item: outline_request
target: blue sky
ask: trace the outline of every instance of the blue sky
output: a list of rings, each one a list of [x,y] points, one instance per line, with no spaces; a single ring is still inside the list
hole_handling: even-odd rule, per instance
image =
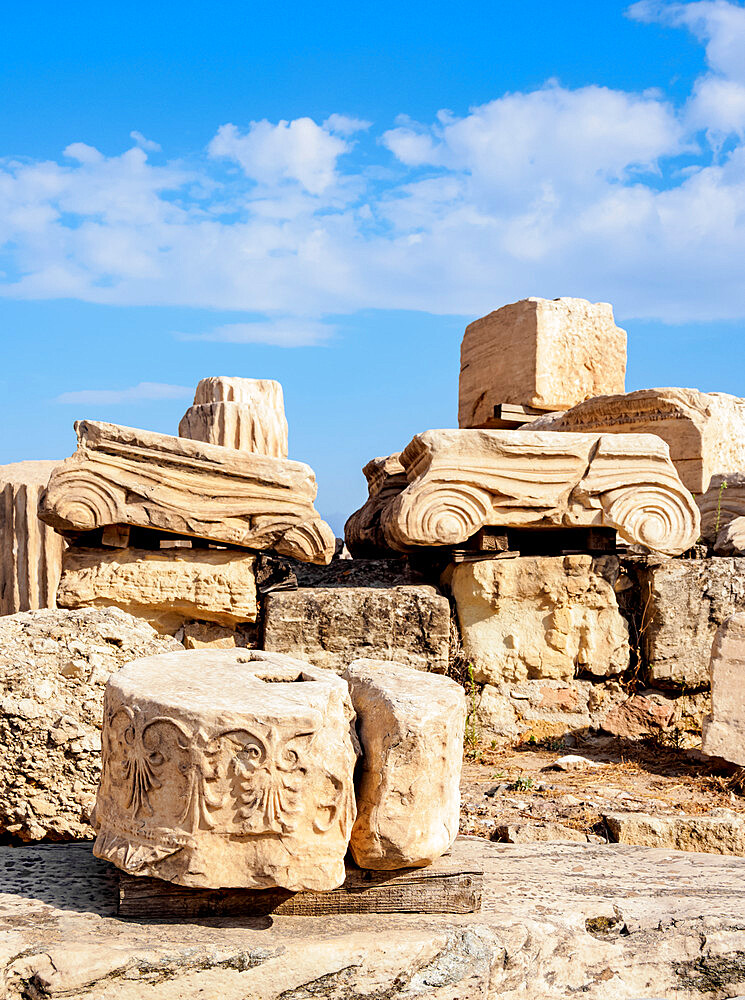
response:
[[[547,2],[437,3],[165,3],[31,3],[6,10],[0,46],[0,325],[0,462],[65,456],[74,450],[73,420],[84,416],[174,433],[198,378],[216,374],[278,378],[284,385],[292,456],[311,463],[319,479],[319,507],[337,529],[366,494],[360,466],[371,457],[401,448],[417,430],[456,423],[459,342],[466,322],[523,295],[576,295],[610,302],[629,333],[628,388],[678,384],[745,395],[742,337],[745,317],[745,6],[718,0],[684,3]]]

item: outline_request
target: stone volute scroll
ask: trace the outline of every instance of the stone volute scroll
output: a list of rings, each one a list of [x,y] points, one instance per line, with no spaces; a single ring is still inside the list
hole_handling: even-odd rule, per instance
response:
[[[78,451],[54,470],[39,509],[40,518],[60,532],[78,533],[112,525],[128,525],[199,538],[218,543],[261,550],[269,549],[305,562],[327,564],[333,556],[335,541],[333,531],[320,517],[313,504],[318,489],[312,469],[304,463],[108,423],[81,420],[74,425],[78,436]]]
[[[112,676],[106,687],[102,741],[102,773],[93,822],[97,832],[94,853],[132,874],[147,875],[188,887],[232,887],[331,890],[344,883],[344,860],[356,814],[353,774],[358,752],[354,713],[345,681],[335,675],[288,656],[244,649],[175,652],[133,661]]]
[[[670,555],[678,555],[691,547],[699,536],[700,514],[693,497],[682,483],[670,459],[667,444],[653,434],[610,435],[468,429],[464,430],[430,430],[416,436],[400,455],[409,485],[388,503],[380,518],[388,545],[403,552],[419,546],[458,545],[486,526],[526,527],[595,526],[613,527],[625,541]]]

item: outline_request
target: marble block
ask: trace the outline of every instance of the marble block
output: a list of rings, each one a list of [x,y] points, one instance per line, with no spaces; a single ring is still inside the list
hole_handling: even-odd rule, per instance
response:
[[[467,327],[462,341],[459,393],[459,426],[463,428],[489,427],[498,404],[516,404],[547,411],[565,409],[599,394],[624,392],[626,357],[626,332],[615,325],[612,308],[608,303],[594,303],[578,298],[545,299],[532,297],[505,306],[473,322]]]
[[[419,671],[392,662],[366,659],[354,661],[344,673],[357,715],[363,758],[357,793],[358,814],[352,833],[350,848],[355,861],[362,868],[385,870],[429,864],[449,849],[458,833],[460,800],[459,786],[462,763],[466,705],[464,689],[452,679]]]
[[[346,683],[341,678],[291,657],[251,650],[209,650],[172,653],[133,661],[111,677],[106,687],[102,741],[102,773],[93,822],[97,833],[94,853],[132,874],[152,876],[184,886],[331,890],[341,885],[345,877],[344,859],[356,814],[353,775],[358,750],[353,711]]]

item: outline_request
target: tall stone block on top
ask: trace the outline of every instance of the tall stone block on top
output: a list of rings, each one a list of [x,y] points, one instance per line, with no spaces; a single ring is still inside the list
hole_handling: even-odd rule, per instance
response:
[[[502,404],[515,404],[544,411],[563,410],[593,396],[624,391],[626,362],[626,332],[614,324],[612,308],[607,302],[594,304],[578,298],[543,299],[529,298],[505,306],[470,324],[466,329],[461,348],[461,359],[458,421],[461,428],[494,427],[495,408]]]
[[[288,427],[284,409],[282,385],[275,380],[220,377],[210,377],[199,380],[193,405],[187,410],[179,424],[179,436],[277,458],[286,458],[288,453]]]
[[[730,616],[719,628],[713,642],[709,667],[712,697],[712,715],[704,722],[702,748],[709,755],[722,758],[745,768],[745,613],[741,612]]]
[[[100,422],[80,421],[75,425],[78,436],[78,450],[53,472],[39,513],[42,519],[60,532],[82,533],[111,525],[127,525],[197,538],[216,543],[260,550],[270,549],[302,561],[326,564],[332,559],[335,543],[334,533],[313,508],[316,486],[314,473],[306,464],[192,440]]]
[[[52,471],[58,463],[54,461],[26,461],[0,466],[0,614],[8,614],[41,608],[55,607],[55,594],[60,575],[62,553],[64,545],[63,539],[37,517],[39,502]]]

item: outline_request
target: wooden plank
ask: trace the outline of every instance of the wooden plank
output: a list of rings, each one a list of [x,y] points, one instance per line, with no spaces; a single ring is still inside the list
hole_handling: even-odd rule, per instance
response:
[[[348,865],[346,882],[339,889],[328,892],[293,892],[276,888],[261,890],[239,889],[191,889],[148,877],[140,877],[119,872],[119,915],[125,917],[150,918],[158,917],[195,918],[214,916],[258,916],[272,914],[311,916],[348,913],[471,913],[480,911],[483,880],[483,872],[478,865],[460,857],[457,842],[451,852],[425,868],[412,868],[386,872],[368,871]]]
[[[532,422],[549,411],[539,409],[524,405],[503,403],[494,405],[493,415],[482,426],[487,429],[514,429]]]

